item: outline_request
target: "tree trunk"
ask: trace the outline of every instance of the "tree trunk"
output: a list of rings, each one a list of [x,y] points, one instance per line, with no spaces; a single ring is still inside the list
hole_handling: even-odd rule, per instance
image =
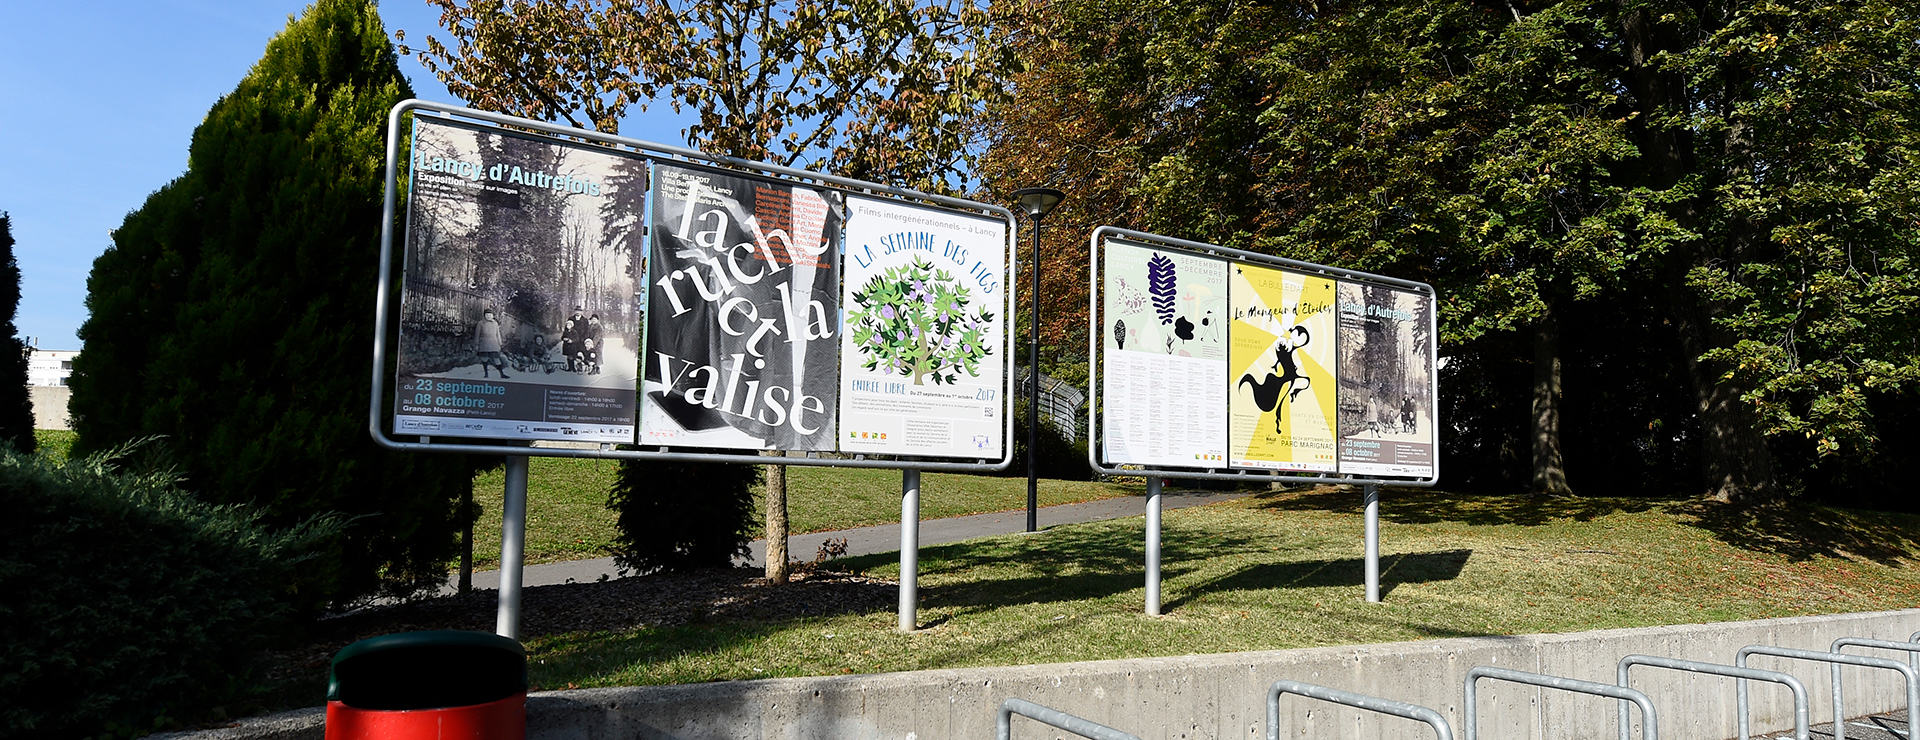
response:
[[[471,479],[463,489],[460,509],[462,518],[465,522],[462,534],[462,547],[458,583],[458,594],[465,595],[471,591],[473,555],[474,520]]]
[[[1725,311],[1687,283],[1692,268],[1745,261],[1756,246],[1754,231],[1734,222],[1723,245],[1707,245],[1698,238],[1667,253],[1660,278],[1666,281],[1667,305],[1677,331],[1700,425],[1702,464],[1707,496],[1717,501],[1746,503],[1773,500],[1781,495],[1774,481],[1770,452],[1755,409],[1739,398],[1745,389],[1728,377],[1724,364],[1700,360],[1709,349],[1730,346],[1735,338],[1712,322]],[[1649,9],[1623,3],[1621,20],[1627,69],[1622,81],[1637,101],[1640,115],[1630,128],[1635,131],[1655,188],[1667,188],[1698,172],[1695,134],[1686,127],[1652,125],[1655,121],[1712,101],[1690,99],[1686,80],[1678,72],[1662,70],[1653,63],[1660,53],[1685,48],[1686,40],[1662,36]],[[1722,179],[1751,164],[1749,133],[1735,119],[1720,143],[1727,169],[1713,174]],[[1705,208],[1697,196],[1676,204],[1671,213],[1682,228],[1699,230]],[[1723,95],[1736,99],[1746,86],[1730,78],[1721,85]]]
[[[767,465],[765,471],[765,578],[770,584],[785,584],[788,580],[789,572],[787,502],[786,465]],[[783,452],[775,451],[764,454],[784,456]]]
[[[1536,495],[1564,496],[1573,495],[1566,478],[1560,429],[1562,402],[1560,342],[1560,328],[1553,301],[1547,300],[1543,314],[1534,324],[1533,338],[1534,352],[1532,411],[1532,475],[1531,492]]]
[[[1697,305],[1693,310],[1679,309],[1678,333],[1700,423],[1702,466],[1708,497],[1719,502],[1749,504],[1776,500],[1780,494],[1774,480],[1770,450],[1755,409],[1740,397],[1744,389],[1725,376],[1728,369],[1722,363],[1702,361],[1701,356],[1714,346],[1725,346],[1714,339],[1731,342],[1731,338],[1714,336],[1725,333],[1711,326],[1707,307]],[[1697,294],[1678,285],[1674,291],[1698,301]]]

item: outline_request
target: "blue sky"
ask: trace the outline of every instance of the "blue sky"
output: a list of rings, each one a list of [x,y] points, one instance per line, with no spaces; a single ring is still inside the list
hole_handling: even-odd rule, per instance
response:
[[[260,57],[268,40],[307,5],[306,0],[161,0],[99,3],[67,2],[13,2],[0,13],[0,209],[9,213],[24,284],[17,329],[45,349],[80,349],[76,331],[85,319],[86,279],[94,259],[110,245],[110,232],[151,193],[183,172],[192,131],[220,96],[230,91]],[[437,25],[438,13],[419,0],[385,0],[380,11],[389,32],[404,28],[416,43],[429,33],[446,38]],[[681,143],[681,122],[656,105],[645,119],[628,116],[622,134],[663,143]],[[401,62],[419,98],[458,103],[441,83],[410,57]]]

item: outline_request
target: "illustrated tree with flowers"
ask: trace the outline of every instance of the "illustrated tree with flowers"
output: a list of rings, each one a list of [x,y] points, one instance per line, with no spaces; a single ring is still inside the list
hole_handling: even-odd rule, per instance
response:
[[[930,376],[935,384],[955,384],[959,372],[978,377],[978,362],[993,353],[985,340],[994,316],[985,310],[968,313],[969,293],[951,274],[917,257],[911,264],[893,267],[876,276],[852,296],[855,307],[847,316],[851,338],[865,359],[863,368],[912,377],[915,385],[923,385]]]

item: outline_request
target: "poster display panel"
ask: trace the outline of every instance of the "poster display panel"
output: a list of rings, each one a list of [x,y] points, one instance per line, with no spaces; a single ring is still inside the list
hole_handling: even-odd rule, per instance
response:
[[[1333,279],[1239,262],[1231,268],[1228,297],[1232,315],[1229,330],[1229,453],[1233,466],[1291,471],[1332,472],[1337,468],[1334,426],[1336,412],[1335,283]]]
[[[844,452],[994,458],[1004,453],[1005,359],[995,356],[1005,344],[1006,298],[1004,284],[1007,227],[1004,221],[873,198],[848,196],[841,304],[846,311],[840,340],[839,449]]]
[[[527,440],[568,440],[623,443],[633,441],[639,316],[635,299],[646,160],[629,154],[447,123],[417,115],[413,120],[404,281],[401,291],[394,426],[395,434]]]
[[[834,450],[838,318],[837,263],[833,237],[840,229],[838,193],[788,182],[741,176],[716,170],[660,164],[654,168],[648,272],[645,379],[641,402],[641,441],[646,444],[735,449]]]
[[[1434,305],[1431,296],[1382,286],[1343,282],[1338,285],[1338,311],[1340,366],[1338,418],[1340,471],[1348,474],[1432,477],[1435,449],[1434,411],[1429,404],[1434,396],[1431,335]]]
[[[1104,405],[1103,454],[1109,464],[1173,465],[1191,467],[1226,467],[1228,439],[1228,264],[1225,260],[1110,241],[1104,246],[1104,279],[1102,377]]]

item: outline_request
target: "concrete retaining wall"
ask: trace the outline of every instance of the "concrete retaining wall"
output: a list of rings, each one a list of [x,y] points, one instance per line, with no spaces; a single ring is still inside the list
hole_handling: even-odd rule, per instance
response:
[[[1730,664],[1739,647],[1758,644],[1826,651],[1833,638],[1851,636],[1903,641],[1920,629],[1920,609],[1900,611],[1547,635],[1475,638],[1182,657],[536,693],[529,701],[528,740],[855,738],[993,738],[999,702],[1016,696],[1148,738],[1265,738],[1265,688],[1276,679],[1289,678],[1431,707],[1443,713],[1463,737],[1462,680],[1471,666],[1491,665],[1612,684],[1619,658],[1634,653]],[[1615,739],[1615,701],[1483,679],[1479,699],[1480,729],[1484,738]],[[1653,697],[1663,740],[1724,740],[1737,734],[1732,680],[1638,667],[1632,685]],[[1284,737],[1340,739],[1429,736],[1425,725],[1288,696],[1281,705]],[[1845,709],[1850,717],[1904,709],[1904,683],[1894,671],[1849,668]],[[1830,720],[1828,664],[1755,657],[1752,666],[1795,674],[1812,694],[1814,723]],[[1792,729],[1792,708],[1788,690],[1757,682],[1753,687],[1755,732]],[[304,737],[287,723],[312,727],[310,737],[319,738],[316,714],[282,716],[274,737]],[[1016,717],[1014,738],[1055,737],[1045,726]],[[237,729],[198,735],[203,738],[267,737]]]

